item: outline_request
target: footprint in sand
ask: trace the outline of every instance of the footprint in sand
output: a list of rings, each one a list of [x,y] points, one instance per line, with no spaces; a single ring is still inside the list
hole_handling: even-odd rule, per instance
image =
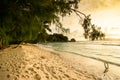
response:
[[[45,59],[45,57],[43,56],[41,56],[41,59]]]
[[[71,77],[67,74],[64,74],[64,77],[65,75],[68,79],[69,78]]]
[[[9,75],[8,73],[7,78],[10,78],[10,74]]]
[[[27,79],[28,78],[31,77],[29,75],[25,75]]]
[[[15,76],[19,78],[21,76],[19,74],[15,74],[17,75]]]
[[[6,71],[9,71],[9,69],[6,69]]]
[[[25,75],[22,75],[23,78],[25,78]]]
[[[37,69],[40,69],[39,65],[35,64],[33,64],[33,67]],[[38,64],[39,64],[39,63],[38,62]]]
[[[0,65],[0,70],[2,68]]]
[[[18,77],[16,77],[12,80],[18,80]]]
[[[27,74],[29,74],[29,71],[27,70],[24,72]]]
[[[72,78],[67,74],[64,74],[64,76],[68,78],[70,80],[76,80],[78,79]]]
[[[37,72],[32,68],[28,68],[29,71],[31,71],[31,74],[36,74]]]
[[[25,75],[25,74],[21,76],[24,78],[29,78],[31,76],[27,75]]]
[[[35,80],[41,80],[41,76],[38,74],[37,73],[34,77]]]

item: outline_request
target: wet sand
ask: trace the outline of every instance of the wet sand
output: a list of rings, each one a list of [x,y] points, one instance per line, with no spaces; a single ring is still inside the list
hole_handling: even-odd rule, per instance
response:
[[[68,63],[71,67],[75,68],[73,69],[75,70],[82,73],[92,75],[95,80],[120,80],[120,67],[119,65],[115,65],[113,64],[108,62],[108,69],[106,69],[104,63],[107,63],[99,59],[95,59],[94,57],[94,59],[89,57],[86,57],[82,55],[73,53],[69,53],[61,51],[57,51],[53,49],[44,47],[44,46],[39,44],[36,46],[40,46],[38,47],[42,48],[46,50],[50,50],[48,51],[54,52],[58,54],[59,54],[59,55],[62,59],[62,60],[67,62],[67,65]]]
[[[34,45],[28,44],[24,44],[26,45],[22,45],[16,46],[18,47],[12,46],[10,47],[0,51],[0,80],[97,80],[94,76],[94,75],[89,74],[86,72],[82,71],[82,68],[85,66],[80,65],[81,70],[76,69],[74,65],[73,67],[74,61],[74,60],[70,62],[69,60],[70,56],[65,55],[67,56],[66,57],[61,54],[51,51],[38,47]],[[70,60],[73,59],[72,57]],[[67,58],[68,56],[69,58]]]
[[[82,72],[93,76],[95,80],[120,80],[120,66],[115,65],[108,63],[108,71],[105,73],[104,74],[105,68],[105,67],[104,63],[107,63],[97,59],[94,59],[90,58],[79,55],[78,55],[71,53],[62,52],[58,54],[60,54],[60,55],[63,59],[64,60],[69,64],[73,66],[71,67],[75,67],[73,68],[77,70],[77,71],[81,71]]]

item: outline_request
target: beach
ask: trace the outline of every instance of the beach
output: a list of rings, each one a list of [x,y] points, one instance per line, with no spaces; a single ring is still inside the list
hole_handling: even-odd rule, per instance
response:
[[[47,50],[52,51],[58,53],[59,53],[63,60],[64,58],[68,65],[69,64],[73,66],[71,67],[75,67],[73,68],[79,71],[83,71],[81,72],[86,73],[91,75],[97,80],[120,80],[120,57],[119,59],[120,54],[119,51],[120,53],[119,41],[115,42],[111,41],[101,41],[103,42],[96,41],[92,42],[88,41],[86,42],[80,41],[82,42],[66,43],[48,43],[43,45],[39,45],[38,43],[38,46]]]
[[[95,75],[88,74],[88,73],[81,70],[74,69],[76,68],[72,66],[73,64],[71,63],[75,61],[69,62],[67,61],[69,60],[68,58],[64,56],[64,57],[60,54],[52,51],[41,48],[35,45],[29,44],[22,44],[20,45],[14,45],[7,48],[3,50],[0,50],[0,80],[98,80],[93,76]],[[82,68],[82,65],[81,66]]]
[[[88,58],[83,56],[73,54],[65,53],[66,54],[61,54],[62,58],[66,60],[65,61],[69,62],[67,63],[73,65],[72,67],[75,67],[73,68],[77,70],[78,71],[82,71],[80,72],[86,73],[93,76],[95,80],[120,80],[120,74],[119,76],[120,72],[120,67],[112,64],[108,63],[108,71],[105,73],[104,74],[105,69],[106,69],[104,64],[107,62],[100,61],[95,59]]]

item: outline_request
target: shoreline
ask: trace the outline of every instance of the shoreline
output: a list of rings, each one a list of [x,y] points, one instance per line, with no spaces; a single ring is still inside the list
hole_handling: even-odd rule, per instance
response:
[[[76,70],[83,71],[85,73],[92,75],[93,75],[96,80],[120,80],[120,74],[119,76],[120,72],[120,66],[119,66],[115,64],[108,63],[109,67],[108,71],[105,75],[104,73],[105,69],[104,63],[106,63],[105,61],[89,57],[90,56],[86,56],[72,53],[65,52],[59,51],[53,50],[55,49],[47,48],[45,47],[41,45],[43,47],[44,47],[44,49],[57,53],[68,62],[68,64],[72,65],[72,68],[73,66]]]
[[[72,52],[62,51],[56,49],[52,49],[48,47],[46,47],[40,44],[34,44],[37,46],[46,50],[58,53],[67,53],[80,56],[87,58],[88,58],[99,61],[105,63],[106,63],[120,67],[120,64],[118,63],[114,63],[110,61],[105,60],[98,58],[93,57],[80,54]],[[104,43],[104,45],[105,45],[105,44]]]
[[[32,44],[24,44],[16,47],[12,46],[1,51],[0,52],[0,79],[5,80],[97,80],[99,79],[95,79],[94,76],[91,75],[81,71],[77,70],[72,66],[72,62],[68,63],[68,59],[64,56],[55,52],[49,51]]]

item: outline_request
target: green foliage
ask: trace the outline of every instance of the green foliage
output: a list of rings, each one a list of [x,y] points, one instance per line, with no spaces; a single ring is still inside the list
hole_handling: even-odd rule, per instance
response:
[[[78,4],[79,0],[1,0],[0,3],[0,48],[3,48],[1,47],[6,46],[12,43],[19,43],[23,41],[26,42],[37,42],[40,36],[45,38],[43,40],[44,42],[47,36],[46,30],[51,31],[49,27],[49,26],[51,23],[56,24],[56,26],[62,29],[62,25],[59,20],[59,17],[62,16],[66,16],[66,14],[71,14],[71,8],[72,8],[76,9]],[[46,24],[50,24],[48,25],[46,27]]]
[[[101,28],[96,26],[93,24],[91,24],[91,19],[89,14],[87,17],[86,15],[83,21],[83,24],[82,24],[84,31],[84,35],[85,39],[88,39],[93,41],[96,40],[101,40],[105,39],[105,34],[100,30]]]
[[[61,34],[58,34],[54,33],[53,35],[49,35],[47,39],[48,42],[67,42],[68,41],[68,37]]]
[[[91,26],[91,30],[93,31],[89,32],[89,40],[93,40],[91,41],[98,40],[104,40],[105,39],[105,35],[100,29],[102,28],[95,26],[94,24],[92,25]]]

